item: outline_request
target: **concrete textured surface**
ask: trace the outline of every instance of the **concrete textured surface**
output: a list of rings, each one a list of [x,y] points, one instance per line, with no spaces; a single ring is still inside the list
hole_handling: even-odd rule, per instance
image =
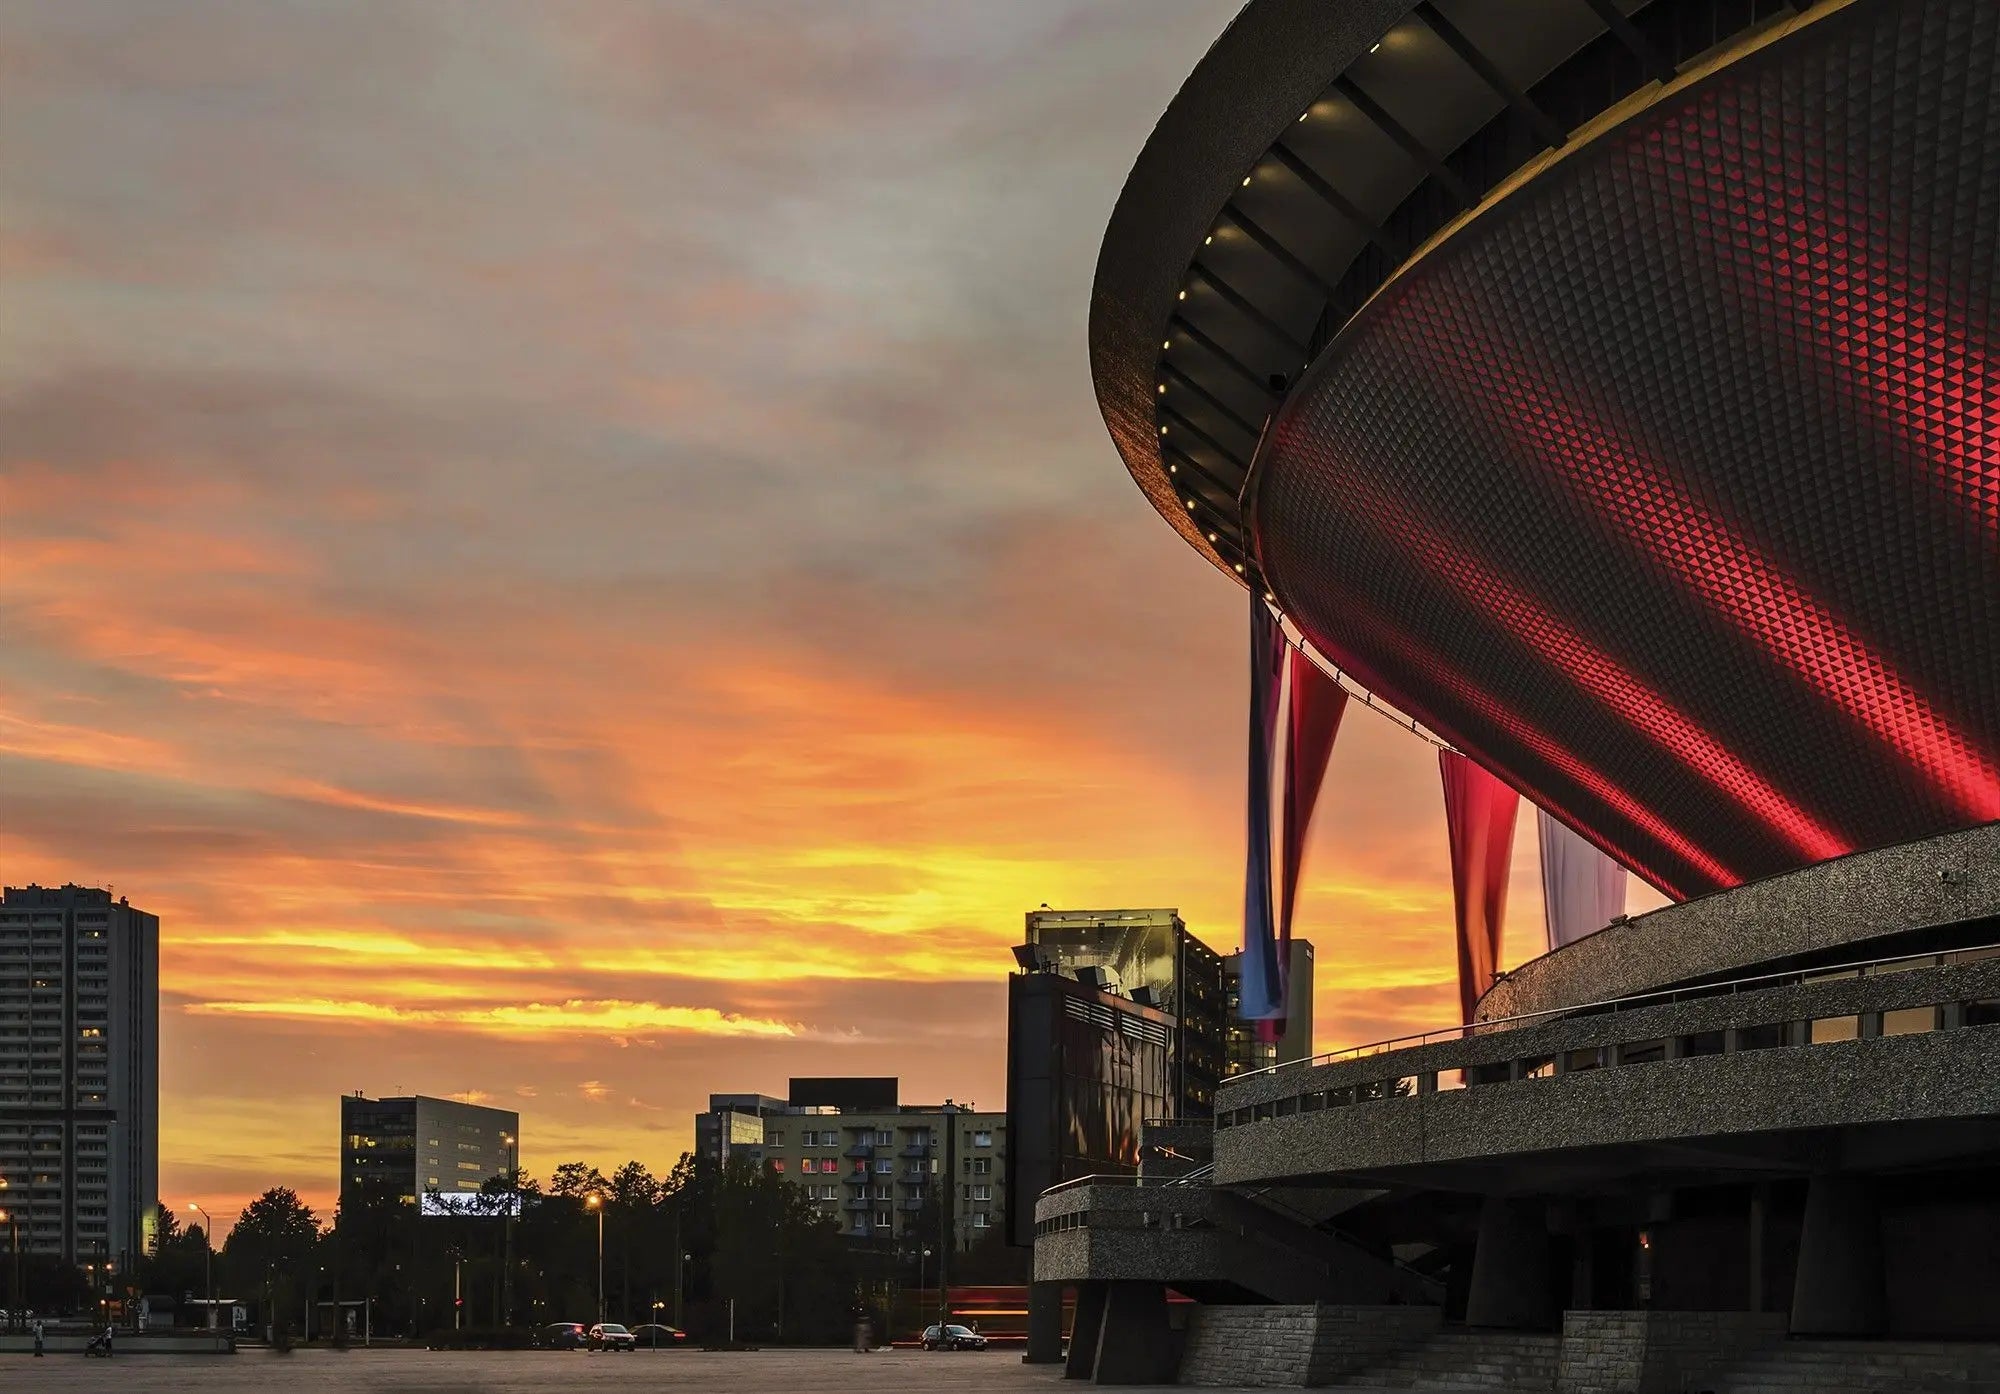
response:
[[[1238,1126],[1218,1134],[1216,1180],[1224,1185],[1328,1173],[1394,1183],[1401,1168],[1700,1138],[1775,1136],[1809,1130],[1941,1120],[1977,1120],[2000,1114],[2000,1029],[1977,1027],[1904,1036],[1778,1048],[1591,1071],[1376,1102]],[[1812,1169],[1813,1156],[1798,1156],[1786,1168],[1802,1174]]]
[[[308,1394],[538,1394],[554,1390],[650,1391],[740,1391],[744,1394],[851,1394],[857,1388],[899,1389],[914,1394],[1051,1394],[1064,1387],[1060,1366],[1024,1366],[1016,1351],[953,1354],[894,1351],[862,1355],[837,1349],[722,1353],[680,1352],[626,1356],[560,1352],[307,1351],[280,1357],[255,1349],[220,1357],[120,1357],[108,1362],[77,1357],[0,1357],[0,1385],[42,1391],[112,1394],[285,1390]]]
[[[1499,1018],[1639,993],[1703,977],[1755,969],[1756,965],[1793,955],[1849,945],[1910,929],[1958,923],[2000,913],[2000,822],[1928,839],[1859,853],[1641,915],[1520,966],[1491,989],[1478,1004],[1477,1019]]]
[[[1635,1042],[1681,1034],[1716,1031],[2000,996],[2000,958],[1862,976],[1783,984],[1624,1009],[1613,1013],[1545,1018],[1523,1026],[1485,1028],[1470,1036],[1311,1065],[1303,1063],[1225,1082],[1217,1091],[1217,1109],[1224,1111],[1317,1090],[1594,1047]]]

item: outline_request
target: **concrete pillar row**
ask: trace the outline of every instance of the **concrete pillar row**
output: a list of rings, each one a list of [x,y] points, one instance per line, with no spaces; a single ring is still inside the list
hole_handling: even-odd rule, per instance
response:
[[[1871,1186],[1864,1177],[1826,1174],[1814,1176],[1809,1183],[1802,1225],[1790,1324],[1793,1334],[1849,1336],[1881,1335],[1888,1325],[1885,1268],[1879,1209]]]
[[[1482,1204],[1465,1312],[1467,1326],[1536,1330],[1550,1328],[1556,1315],[1550,1305],[1550,1246],[1545,1203],[1537,1200],[1489,1195]]]

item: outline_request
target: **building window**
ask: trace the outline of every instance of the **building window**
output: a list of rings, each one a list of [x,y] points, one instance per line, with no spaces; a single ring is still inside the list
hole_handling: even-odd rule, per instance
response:
[[[1809,1042],[1815,1044],[1856,1040],[1859,1035],[1859,1018],[1855,1014],[1814,1019],[1809,1023]]]
[[[1782,1047],[1792,1043],[1790,1022],[1738,1027],[1736,1048],[1739,1052]]]
[[[1623,1044],[1618,1047],[1618,1061],[1621,1066],[1663,1061],[1666,1057],[1666,1041],[1656,1039]]]
[[[892,1213],[886,1210],[879,1210],[875,1212],[874,1223],[879,1228],[888,1228],[892,1223]]]
[[[989,1202],[991,1198],[991,1186],[984,1184],[973,1185],[971,1199],[977,1202]]]
[[[784,1142],[784,1136],[782,1132],[775,1132],[767,1131],[764,1140],[764,1145],[768,1147],[782,1146]]]
[[[1882,1036],[1925,1033],[1937,1028],[1937,1008],[1927,1006],[1889,1010],[1882,1013]]]
[[[1521,1059],[1519,1077],[1524,1080],[1531,1079],[1553,1078],[1556,1073],[1556,1061],[1551,1055]]]
[[[770,1170],[774,1173],[782,1173],[786,1170],[784,1158],[771,1158],[769,1162]]]
[[[1681,1037],[1679,1041],[1679,1055],[1684,1058],[1690,1058],[1723,1054],[1725,1050],[1725,1032],[1715,1031],[1692,1033]]]
[[[985,1229],[989,1227],[989,1216],[988,1212],[981,1211],[973,1213],[972,1224],[973,1229]]]
[[[978,1158],[973,1160],[971,1169],[973,1175],[978,1176],[991,1174],[992,1168],[992,1158]]]
[[[894,1141],[893,1131],[886,1129],[877,1129],[874,1134],[874,1144],[878,1146],[888,1146],[893,1145]]]
[[[887,1158],[877,1158],[875,1162],[874,1171],[879,1174],[890,1174],[894,1169],[893,1159]]]
[[[972,1137],[973,1145],[977,1147],[990,1147],[993,1143],[993,1136],[991,1131],[975,1131]]]

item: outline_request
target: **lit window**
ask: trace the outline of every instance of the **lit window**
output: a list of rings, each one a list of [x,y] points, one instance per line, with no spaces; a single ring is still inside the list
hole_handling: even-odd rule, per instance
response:
[[[1847,1015],[1815,1019],[1810,1023],[1809,1042],[1815,1044],[1856,1040],[1859,1035],[1859,1017],[1854,1015]]]

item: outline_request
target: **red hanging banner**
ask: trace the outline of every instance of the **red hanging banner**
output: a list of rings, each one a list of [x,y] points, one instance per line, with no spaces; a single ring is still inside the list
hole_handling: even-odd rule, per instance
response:
[[[1277,919],[1276,948],[1281,1003],[1289,1000],[1290,942],[1298,887],[1309,829],[1326,769],[1349,696],[1300,649],[1289,650],[1287,739],[1283,758],[1279,911]],[[1283,1036],[1287,1022],[1281,1017],[1257,1022],[1257,1035],[1261,1041],[1274,1042]]]
[[[1243,951],[1239,984],[1239,1016],[1254,1023],[1258,1040],[1275,1043],[1284,1033],[1289,979],[1291,930],[1306,840],[1328,760],[1346,706],[1347,694],[1300,650],[1291,647],[1271,610],[1253,594],[1251,621],[1252,676],[1248,752],[1248,830]]]
[[[1455,903],[1461,1019],[1470,1023],[1477,1000],[1495,981],[1502,939],[1502,925],[1519,795],[1481,767],[1456,752],[1440,750],[1439,760],[1446,812]]]

